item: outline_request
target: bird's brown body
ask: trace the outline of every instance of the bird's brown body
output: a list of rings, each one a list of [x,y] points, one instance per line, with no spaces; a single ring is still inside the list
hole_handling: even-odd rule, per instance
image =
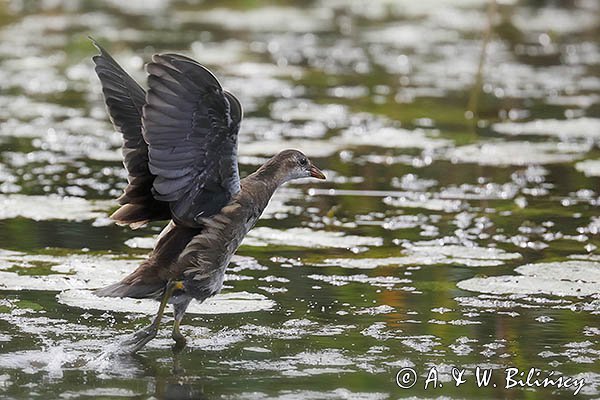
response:
[[[276,172],[267,165],[245,178],[241,180],[241,189],[230,202],[215,215],[202,220],[203,226],[199,228],[192,228],[172,221],[161,233],[153,250],[149,256],[134,272],[118,283],[96,291],[99,296],[111,296],[141,298],[153,297],[158,299],[162,296],[165,286],[169,280],[184,280],[184,286],[189,288],[193,286],[195,290],[188,290],[192,297],[201,301],[219,292],[221,288],[225,270],[231,258],[250,229],[255,225],[281,181]],[[189,295],[180,291],[174,293],[174,298]]]
[[[173,303],[175,319],[173,337],[180,348],[186,341],[179,331],[179,324],[191,300],[203,301],[221,291],[227,266],[249,230],[254,226],[277,188],[288,180],[305,177],[326,178],[299,150],[285,150],[277,154],[252,174],[243,179],[239,178],[237,160],[237,136],[242,117],[242,108],[236,97],[223,89],[213,74],[194,60],[175,54],[154,55],[152,62],[147,65],[149,90],[145,92],[103,48],[94,42],[101,53],[94,60],[112,122],[124,137],[123,149],[124,165],[128,173],[128,185],[119,200],[121,207],[110,217],[120,224],[137,228],[151,221],[170,220],[148,258],[132,273],[119,282],[94,292],[100,296],[162,299],[159,310],[152,324],[136,333],[122,344],[125,349],[137,351],[156,335],[166,304]]]

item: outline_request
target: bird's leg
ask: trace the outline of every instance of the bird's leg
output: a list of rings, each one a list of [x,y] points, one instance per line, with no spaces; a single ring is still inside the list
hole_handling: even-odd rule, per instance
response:
[[[187,342],[185,338],[181,333],[179,328],[181,320],[183,316],[182,314],[179,319],[176,316],[173,326],[172,337],[175,342],[174,346],[174,350],[178,351],[183,349],[186,345],[186,341]]]
[[[179,281],[169,281],[167,285],[157,313],[152,323],[148,326],[139,330],[132,334],[132,336],[121,343],[122,347],[131,352],[136,352],[142,348],[147,343],[155,337],[158,331],[159,326],[163,316],[165,308],[174,291],[183,288],[183,282]]]
[[[173,349],[177,352],[182,350],[186,345],[186,341],[185,337],[181,334],[180,329],[180,325],[183,318],[186,310],[192,298],[185,296],[181,296],[174,301],[173,303],[174,325],[173,323],[172,337],[175,342]]]

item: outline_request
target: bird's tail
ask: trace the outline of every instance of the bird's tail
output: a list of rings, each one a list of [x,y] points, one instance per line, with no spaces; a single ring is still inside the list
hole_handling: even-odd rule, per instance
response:
[[[145,225],[149,222],[157,220],[171,219],[169,208],[155,201],[150,204],[127,203],[123,205],[109,217],[119,225],[128,225],[133,229],[137,229]]]
[[[125,297],[141,299],[142,298],[147,298],[160,299],[165,289],[165,285],[161,283],[149,284],[130,284],[123,282],[119,282],[96,290],[95,289],[94,294],[101,297]]]

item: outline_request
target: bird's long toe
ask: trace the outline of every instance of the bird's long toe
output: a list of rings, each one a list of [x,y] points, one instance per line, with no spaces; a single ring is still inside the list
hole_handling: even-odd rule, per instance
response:
[[[173,350],[176,351],[180,351],[184,349],[186,347],[187,341],[185,337],[181,335],[182,336],[173,337],[173,338],[175,342],[173,346]]]
[[[138,351],[146,344],[151,340],[157,336],[158,326],[150,325],[133,333],[120,342],[120,347],[122,351],[127,352],[134,353]]]
[[[172,335],[172,337],[175,342],[174,346],[173,344],[173,348],[175,351],[179,351],[186,347],[187,342],[186,338],[182,335],[179,329],[178,325],[176,325],[173,330]]]

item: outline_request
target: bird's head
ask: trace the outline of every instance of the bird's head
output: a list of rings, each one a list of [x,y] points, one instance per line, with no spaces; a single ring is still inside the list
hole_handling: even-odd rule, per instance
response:
[[[289,149],[282,151],[272,158],[268,163],[277,167],[279,174],[284,182],[295,179],[309,177],[313,177],[319,179],[326,179],[325,175],[308,159],[308,157],[298,150]]]

